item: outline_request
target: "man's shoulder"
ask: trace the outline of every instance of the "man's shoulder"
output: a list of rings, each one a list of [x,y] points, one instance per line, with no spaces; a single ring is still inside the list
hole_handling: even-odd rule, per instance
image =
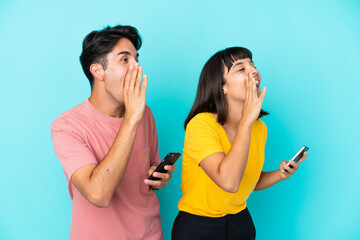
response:
[[[145,111],[144,109],[143,119],[145,119],[147,121],[154,121],[154,117],[151,109],[148,105],[145,105]]]
[[[148,114],[152,115],[152,111],[150,107],[146,104],[145,106],[144,115],[145,113]]]
[[[54,130],[59,130],[68,128],[75,123],[78,122],[82,115],[81,112],[84,107],[84,102],[62,113],[57,117],[56,117],[51,126],[51,129]]]

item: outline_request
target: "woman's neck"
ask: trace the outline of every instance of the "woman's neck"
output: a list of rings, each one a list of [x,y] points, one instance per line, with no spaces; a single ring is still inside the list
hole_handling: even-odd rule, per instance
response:
[[[243,102],[238,102],[234,103],[228,102],[228,112],[227,121],[224,125],[224,128],[226,128],[232,131],[236,131],[238,127],[240,120],[241,122],[243,112],[244,104]]]

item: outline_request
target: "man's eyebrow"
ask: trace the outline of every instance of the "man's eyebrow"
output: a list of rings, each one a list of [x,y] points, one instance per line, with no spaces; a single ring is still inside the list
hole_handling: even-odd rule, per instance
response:
[[[118,55],[122,55],[122,54],[126,55],[130,55],[132,54],[128,51],[122,51],[118,53]],[[136,55],[137,59],[139,57],[139,53],[137,53]]]
[[[120,51],[122,52],[118,53],[118,55],[123,55],[121,54],[130,55],[132,54],[128,51]]]

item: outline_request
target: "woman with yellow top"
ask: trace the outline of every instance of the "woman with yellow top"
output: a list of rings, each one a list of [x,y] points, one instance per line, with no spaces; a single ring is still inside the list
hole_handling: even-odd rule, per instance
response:
[[[233,47],[218,52],[208,60],[203,69],[200,77],[195,102],[184,124],[186,130],[183,154],[182,177],[181,187],[183,194],[178,205],[180,211],[174,222],[172,233],[172,240],[211,239],[255,239],[255,228],[251,217],[246,205],[246,201],[252,191],[265,189],[282,180],[287,179],[299,168],[298,164],[306,159],[306,151],[297,163],[290,161],[290,166],[287,165],[287,161],[282,161],[279,169],[271,172],[262,172],[264,160],[264,151],[267,134],[267,128],[264,122],[258,118],[269,114],[261,109],[266,91],[266,86],[260,91],[261,77],[252,60],[252,54],[247,48]]]

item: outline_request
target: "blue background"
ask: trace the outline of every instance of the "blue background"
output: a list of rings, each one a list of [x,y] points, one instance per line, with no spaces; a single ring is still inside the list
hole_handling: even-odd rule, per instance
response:
[[[267,86],[268,90],[263,107],[272,114],[263,119],[268,127],[265,170],[277,169],[282,159],[289,159],[304,143],[310,147],[308,159],[293,177],[266,190],[252,193],[248,202],[257,230],[258,239],[360,239],[359,221],[360,207],[359,142],[360,38],[360,2],[355,0],[251,1],[145,1],[39,1],[2,0],[0,4],[0,24],[1,110],[0,239],[67,239],[70,233],[71,201],[62,167],[54,153],[50,135],[50,125],[58,115],[80,103],[90,95],[90,87],[78,61],[83,38],[91,31],[108,25],[127,24],[137,26],[143,38],[143,45],[140,51],[140,62],[149,78],[147,104],[152,108],[157,124],[161,157],[170,151],[182,151],[184,134],[183,122],[194,101],[199,74],[207,59],[217,51],[229,46],[246,46],[253,52],[255,64],[263,76],[262,86]],[[181,161],[178,161],[178,170],[167,187],[157,193],[161,203],[161,214],[165,239],[170,239],[171,226],[177,213],[177,202],[181,196],[180,185]]]

